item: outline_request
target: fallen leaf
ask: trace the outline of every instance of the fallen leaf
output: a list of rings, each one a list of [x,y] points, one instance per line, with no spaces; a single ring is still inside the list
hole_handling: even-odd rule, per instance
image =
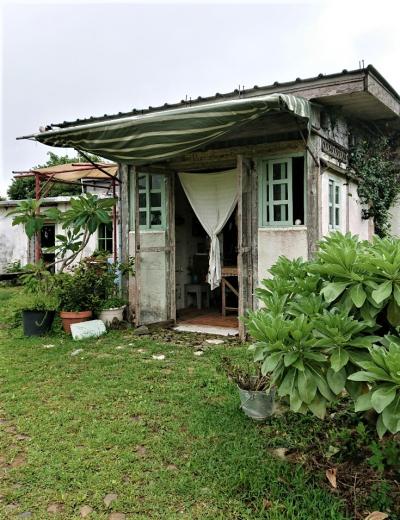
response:
[[[375,511],[371,513],[363,520],[384,520],[388,518],[389,518],[388,514],[382,512],[376,511]]]
[[[332,469],[327,469],[325,473],[328,480],[332,487],[336,489],[337,488],[337,484],[336,477],[337,469],[335,468],[330,468]]]
[[[264,498],[263,501],[263,505],[264,509],[270,509],[272,506],[273,505],[271,501],[267,499]]]
[[[104,504],[108,507],[110,506],[110,504],[118,498],[118,495],[114,493],[110,493],[106,495],[103,500]]]
[[[50,504],[47,509],[47,512],[52,514],[56,514],[63,511],[64,507],[64,505],[60,503],[52,503],[54,504]]]
[[[140,445],[137,445],[135,449],[136,452],[140,458],[144,458],[146,456],[147,450],[144,446]]]
[[[161,355],[152,355],[152,359],[157,360],[163,360],[165,359],[165,355],[163,354],[159,354]]]
[[[79,512],[81,517],[84,518],[88,517],[93,511],[93,510],[94,509],[89,506],[86,505],[81,507]]]
[[[272,455],[273,455],[278,458],[284,460],[286,460],[286,452],[288,451],[287,448],[277,448],[271,450]]]
[[[196,356],[201,356],[205,353],[203,351],[199,350],[197,351],[195,351],[194,354]]]

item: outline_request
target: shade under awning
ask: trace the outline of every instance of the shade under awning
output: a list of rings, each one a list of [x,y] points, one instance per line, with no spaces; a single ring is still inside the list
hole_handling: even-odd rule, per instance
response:
[[[63,129],[44,132],[34,136],[37,141],[50,146],[74,148],[96,154],[119,163],[142,164],[164,160],[196,149],[221,137],[236,127],[256,119],[271,111],[284,111],[310,121],[311,105],[307,100],[296,96],[281,94],[272,95],[240,99],[163,111],[101,122],[74,126]]]

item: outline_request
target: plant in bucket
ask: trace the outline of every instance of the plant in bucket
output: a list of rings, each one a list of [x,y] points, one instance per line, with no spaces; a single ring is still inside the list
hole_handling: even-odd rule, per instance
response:
[[[240,407],[246,415],[256,421],[263,421],[275,412],[275,388],[271,383],[268,375],[262,375],[261,370],[261,366],[254,363],[249,364],[246,368],[233,364],[230,359],[224,357],[222,360],[222,367],[230,380],[236,383],[241,403]]]
[[[42,335],[48,332],[52,325],[56,311],[59,305],[59,300],[55,280],[42,261],[35,264],[29,264],[24,268],[25,274],[21,276],[21,281],[23,285],[23,296],[18,305],[19,310],[22,311],[22,318],[23,328],[25,336],[37,336]]]
[[[105,295],[104,299],[101,303],[101,310],[99,314],[99,319],[101,319],[107,327],[118,325],[123,321],[123,315],[126,305],[126,301],[121,297],[120,278],[129,274],[134,274],[134,257],[129,257],[128,262],[107,262],[104,273],[103,273],[105,285]]]

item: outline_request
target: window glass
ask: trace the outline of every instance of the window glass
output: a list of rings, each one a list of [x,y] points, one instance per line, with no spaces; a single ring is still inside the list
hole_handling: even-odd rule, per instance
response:
[[[341,212],[340,187],[340,183],[331,179],[329,181],[328,208],[329,207],[329,228],[335,228],[340,226]]]
[[[112,223],[106,223],[108,224],[101,223],[98,229],[98,250],[105,251],[111,253],[113,252],[113,240]]]
[[[149,229],[153,227],[159,228],[163,226],[165,221],[164,184],[165,186],[164,176],[159,174],[144,174],[139,176],[139,223],[141,227]],[[131,229],[134,229],[134,213],[131,219]],[[134,211],[134,197],[131,206],[133,213]]]

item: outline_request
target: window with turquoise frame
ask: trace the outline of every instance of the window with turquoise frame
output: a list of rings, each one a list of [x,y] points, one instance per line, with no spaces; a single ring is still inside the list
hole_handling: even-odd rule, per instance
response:
[[[260,219],[262,227],[304,225],[305,206],[304,173],[304,156],[298,156],[279,159],[266,160],[261,162],[260,183]]]
[[[140,174],[138,179],[139,189],[139,221],[141,229],[161,229],[165,228],[165,176],[157,174]],[[131,189],[130,205],[131,211],[131,229],[134,229],[134,203],[135,199],[134,194],[134,189]]]
[[[328,196],[329,203],[329,228],[333,229],[340,227],[341,222],[340,221],[341,200],[340,191],[340,184],[332,179],[329,179],[329,198]]]

